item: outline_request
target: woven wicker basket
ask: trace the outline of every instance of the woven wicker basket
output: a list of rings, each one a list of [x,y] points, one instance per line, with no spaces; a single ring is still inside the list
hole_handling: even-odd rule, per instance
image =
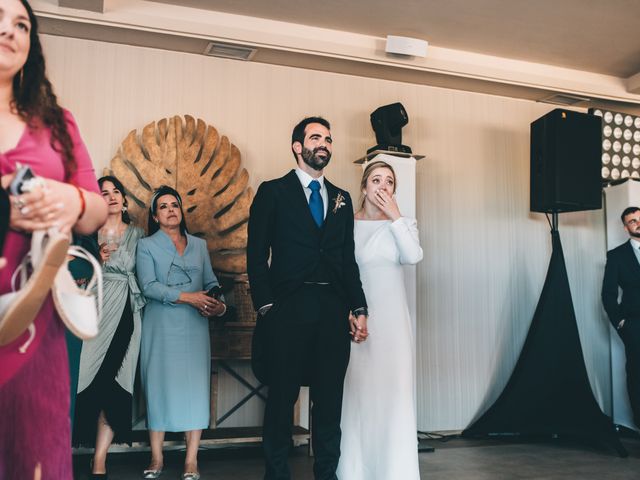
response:
[[[246,274],[232,277],[219,277],[225,293],[225,300],[228,305],[232,305],[236,308],[237,318],[233,321],[221,322],[213,320],[210,327],[212,359],[249,359],[251,355],[251,341],[257,315],[254,309],[250,293],[250,288]]]

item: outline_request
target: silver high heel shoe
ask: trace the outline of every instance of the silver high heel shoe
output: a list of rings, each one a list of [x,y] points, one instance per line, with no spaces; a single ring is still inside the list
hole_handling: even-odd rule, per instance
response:
[[[144,469],[142,478],[145,479],[156,479],[160,477],[162,473],[162,468],[159,469],[155,470],[145,470]]]

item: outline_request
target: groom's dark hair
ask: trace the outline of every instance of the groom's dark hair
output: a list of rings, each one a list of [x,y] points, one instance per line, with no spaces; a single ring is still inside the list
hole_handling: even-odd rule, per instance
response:
[[[322,117],[318,116],[313,116],[311,117],[307,117],[300,121],[294,128],[292,134],[291,145],[297,142],[304,144],[305,132],[306,126],[312,123],[317,123],[322,125],[329,130],[331,129],[330,124],[327,120]],[[295,152],[292,146],[292,151],[297,164],[297,157]]]
[[[621,215],[621,219],[623,224],[625,224],[625,220],[626,216],[630,215],[638,211],[640,211],[640,208],[635,206],[630,206],[623,211]]]

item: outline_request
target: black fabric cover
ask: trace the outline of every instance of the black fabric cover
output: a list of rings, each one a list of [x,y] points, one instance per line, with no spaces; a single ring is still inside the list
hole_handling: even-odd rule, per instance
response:
[[[611,419],[602,412],[592,393],[585,366],[559,233],[555,230],[552,234],[553,251],[544,286],[522,351],[512,374],[504,390],[497,400],[482,416],[463,432],[463,437],[474,437],[490,435],[516,435],[549,437],[557,435],[609,444],[622,456],[628,455],[619,440]]]

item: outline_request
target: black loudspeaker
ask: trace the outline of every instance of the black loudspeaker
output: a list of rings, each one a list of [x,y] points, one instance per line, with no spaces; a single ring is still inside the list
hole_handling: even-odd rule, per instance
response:
[[[602,205],[601,158],[601,117],[562,109],[555,109],[531,124],[530,171],[530,210],[534,212],[564,212],[600,209]]]

